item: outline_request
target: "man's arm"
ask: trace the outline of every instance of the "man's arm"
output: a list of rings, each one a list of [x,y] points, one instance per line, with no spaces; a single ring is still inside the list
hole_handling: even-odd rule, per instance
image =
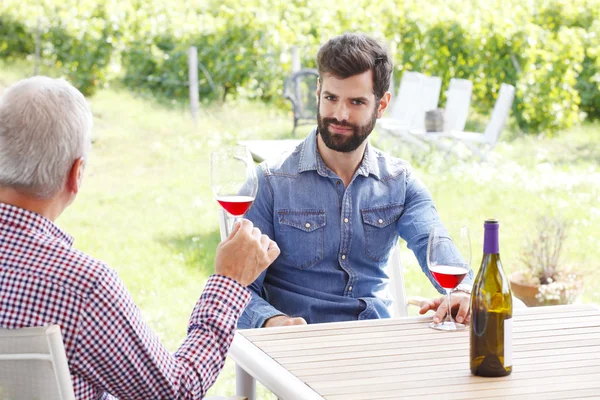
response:
[[[155,334],[142,319],[140,312],[122,283],[115,273],[108,273],[99,282],[89,299],[88,305],[80,323],[80,333],[77,338],[77,347],[71,363],[71,373],[81,375],[101,392],[106,392],[120,399],[168,398],[173,399],[201,399],[214,382],[223,366],[234,332],[236,321],[250,298],[250,294],[242,285],[227,277],[214,275],[209,278],[202,295],[198,301],[190,318],[187,337],[182,345],[174,355],[168,352]]]
[[[277,245],[255,228],[250,221],[242,220],[226,240],[219,244],[215,258],[215,274],[210,277],[190,319],[185,341],[174,355],[170,354],[142,319],[139,310],[115,272],[107,268],[102,271],[88,299],[78,327],[77,345],[74,354],[69,356],[71,372],[82,376],[101,392],[107,392],[121,399],[201,399],[216,379],[223,365],[234,334],[235,326],[244,306],[250,301],[250,293],[244,286],[249,284],[280,254]]]
[[[430,229],[434,226],[443,227],[430,193],[421,181],[409,170],[407,174],[407,181],[404,211],[398,222],[398,231],[401,237],[406,241],[408,246],[414,253],[423,271],[437,290],[441,293],[445,293],[444,289],[440,286],[432,275],[427,265],[427,245]],[[423,302],[420,312],[424,313],[431,309],[437,310],[434,320],[441,321],[447,311],[446,296],[439,299]],[[469,295],[464,293],[453,296],[452,307],[460,307],[456,317],[458,322],[468,318],[469,303]],[[471,286],[474,274],[471,268],[460,286],[467,288]],[[449,254],[456,254],[457,251],[450,242]]]
[[[415,177],[411,170],[408,170],[406,180],[406,190],[403,215],[398,220],[397,227],[398,233],[407,243],[408,248],[412,250],[416,257],[422,270],[437,290],[441,293],[445,293],[444,289],[440,286],[430,272],[426,264],[427,256],[427,245],[430,228],[434,226],[442,226],[441,222],[431,196],[429,192],[422,182]]]

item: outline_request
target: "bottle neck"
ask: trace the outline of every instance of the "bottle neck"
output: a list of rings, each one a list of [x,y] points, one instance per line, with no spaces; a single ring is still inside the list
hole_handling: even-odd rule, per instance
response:
[[[484,232],[484,237],[483,254],[499,254],[499,237],[498,232],[499,234],[498,225],[490,227],[486,226]]]

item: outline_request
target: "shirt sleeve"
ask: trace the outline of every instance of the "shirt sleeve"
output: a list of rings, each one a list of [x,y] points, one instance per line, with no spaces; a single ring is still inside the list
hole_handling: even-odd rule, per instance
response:
[[[441,293],[445,293],[445,290],[440,286],[432,275],[427,266],[427,245],[430,228],[436,226],[443,227],[443,224],[436,209],[431,195],[423,183],[409,170],[407,173],[407,183],[404,208],[404,212],[398,221],[398,233],[407,243],[408,248],[412,250],[416,257],[422,270],[437,290]],[[463,281],[464,284],[471,284],[473,277],[473,272],[471,268],[468,274]],[[458,252],[451,243],[448,254],[453,254]]]
[[[237,320],[250,299],[250,292],[233,279],[218,275],[211,275],[191,315],[185,341],[175,354],[168,353],[155,334],[142,319],[140,312],[115,272],[108,269],[89,298],[88,306],[81,319],[75,354],[72,358],[72,373],[81,375],[101,393],[109,394],[120,399],[201,399],[214,382],[223,366],[232,340]]]
[[[266,176],[266,164],[263,163],[257,167],[258,187],[257,195],[253,204],[249,211],[245,214],[245,218],[249,219],[258,228],[271,239],[275,241],[273,218],[273,205],[274,201],[272,188]],[[260,273],[259,277],[247,288],[252,292],[252,298],[248,306],[244,311],[238,323],[238,328],[242,329],[262,327],[267,319],[279,315],[285,315],[267,302],[263,286],[264,280],[268,271],[268,269]]]

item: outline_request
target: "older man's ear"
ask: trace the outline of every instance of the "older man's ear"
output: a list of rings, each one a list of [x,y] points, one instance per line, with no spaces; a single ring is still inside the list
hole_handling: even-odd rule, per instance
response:
[[[77,158],[74,162],[68,175],[66,183],[66,187],[69,192],[75,195],[77,194],[81,187],[82,183],[85,166],[85,160],[82,158]]]

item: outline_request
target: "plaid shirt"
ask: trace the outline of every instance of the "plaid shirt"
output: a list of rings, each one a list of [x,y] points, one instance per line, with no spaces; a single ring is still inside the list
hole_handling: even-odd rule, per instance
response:
[[[60,324],[76,397],[80,399],[111,398],[168,399],[191,399],[202,398],[221,370],[234,333],[236,322],[250,298],[249,291],[233,280],[216,274],[210,277],[190,319],[187,338],[175,354],[168,353],[156,336],[144,322],[140,313],[116,272],[101,262],[71,247],[73,239],[44,217],[16,207],[0,203],[0,327],[11,329],[52,324]]]

